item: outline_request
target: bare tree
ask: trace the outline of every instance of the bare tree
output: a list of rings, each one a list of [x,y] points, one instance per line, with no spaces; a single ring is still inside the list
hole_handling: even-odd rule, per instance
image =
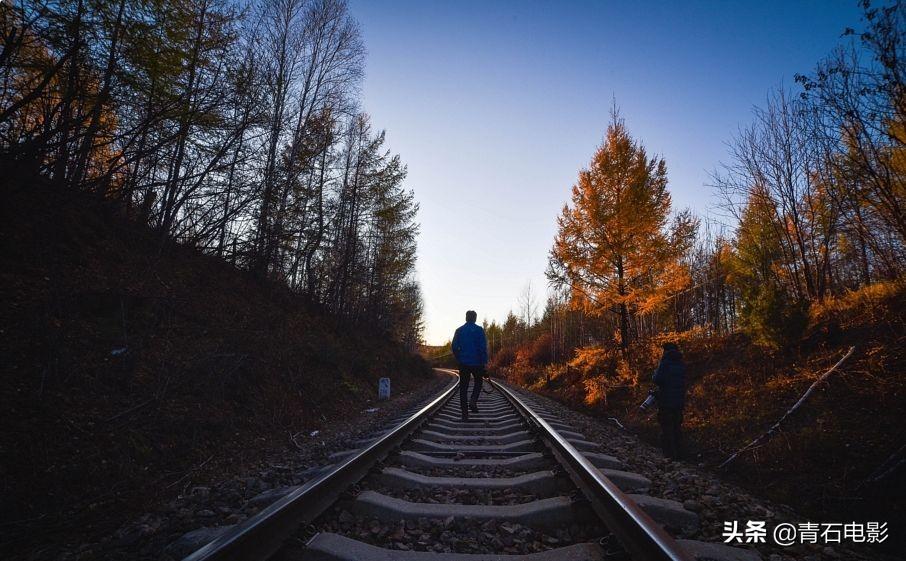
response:
[[[422,302],[414,276],[417,205],[411,192],[404,189],[405,165],[386,149],[384,133],[375,133],[358,104],[365,52],[359,29],[343,0],[259,0],[244,8],[226,0],[188,0],[177,4],[128,0],[56,1],[0,5],[0,156],[25,162],[68,188],[87,190],[121,205],[124,214],[157,230],[163,251],[172,240],[193,245],[281,282],[347,321],[368,323],[413,346],[420,338]]]
[[[538,308],[537,299],[533,287],[532,282],[528,281],[524,287],[518,299],[518,307],[521,319],[527,328],[530,328],[535,322],[537,318]]]
[[[774,225],[783,242],[784,259],[783,264],[791,287],[800,300],[820,300],[828,290],[829,247],[835,242],[837,209],[822,182],[823,159],[810,131],[808,106],[793,97],[783,88],[770,94],[765,108],[755,108],[755,123],[742,131],[730,144],[731,163],[724,165],[723,174],[717,174],[715,183],[734,214],[739,217],[741,208],[754,196],[765,197],[769,205],[776,210]]]

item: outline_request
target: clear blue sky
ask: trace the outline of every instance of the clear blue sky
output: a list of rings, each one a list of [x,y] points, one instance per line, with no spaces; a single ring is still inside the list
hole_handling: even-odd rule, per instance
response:
[[[614,96],[632,134],[666,160],[674,204],[706,215],[714,203],[707,174],[726,158],[726,141],[751,119],[751,108],[762,103],[769,89],[783,83],[794,87],[794,74],[808,71],[839,42],[844,27],[860,28],[860,13],[855,1],[651,2],[456,2],[351,0],[350,10],[361,25],[368,53],[363,105],[378,129],[386,129],[390,148],[409,166],[408,184],[421,204],[418,272],[426,304],[426,340],[433,344],[443,343],[464,320],[464,311],[475,308],[480,319],[503,319],[529,280],[542,301],[547,288],[543,274],[560,210],[578,173],[601,142]]]

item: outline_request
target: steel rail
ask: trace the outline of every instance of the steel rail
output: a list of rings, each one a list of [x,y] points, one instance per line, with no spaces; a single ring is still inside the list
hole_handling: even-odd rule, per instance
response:
[[[649,561],[695,561],[693,556],[683,550],[675,540],[643,510],[604,475],[570,443],[529,407],[511,390],[498,382],[489,378],[489,382],[494,385],[537,430],[538,434],[586,497],[597,514],[634,559]]]
[[[457,378],[441,394],[397,427],[365,448],[340,463],[336,468],[296,489],[247,520],[186,557],[182,561],[264,561],[281,548],[286,540],[329,508],[344,491],[362,479],[373,466],[401,444],[450,398],[459,383]]]

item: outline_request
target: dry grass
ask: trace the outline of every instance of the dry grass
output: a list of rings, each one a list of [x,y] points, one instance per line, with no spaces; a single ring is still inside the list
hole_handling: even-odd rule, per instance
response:
[[[874,323],[888,319],[895,319],[896,308],[900,307],[899,313],[902,314],[902,299],[905,292],[903,281],[883,281],[834,297],[828,297],[822,302],[813,304],[810,309],[810,324],[813,329],[817,326],[830,321],[841,321],[848,325],[855,325],[869,323]]]
[[[813,307],[808,331],[797,348],[770,351],[759,347],[741,334],[710,338],[702,332],[672,333],[633,347],[631,369],[604,349],[584,349],[572,364],[555,367],[550,383],[534,375],[531,387],[581,410],[626,420],[646,395],[651,373],[658,360],[662,339],[678,341],[688,364],[689,382],[684,426],[691,460],[713,466],[763,432],[781,416],[822,372],[835,363],[851,344],[857,351],[786,424],[778,437],[735,462],[725,476],[773,500],[794,505],[812,518],[826,520],[888,520],[893,527],[903,527],[904,503],[896,499],[906,494],[906,470],[901,470],[880,484],[866,484],[866,480],[906,439],[906,377],[904,290],[902,283],[881,283],[828,300]],[[657,424],[650,420],[624,422],[645,440],[657,443]],[[511,379],[519,380],[519,373],[510,370]]]
[[[280,286],[259,282],[215,258],[185,247],[165,247],[148,231],[131,224],[92,198],[35,184],[8,182],[0,191],[0,350],[5,370],[0,382],[0,496],[0,518],[5,522],[26,519],[78,529],[88,517],[110,507],[124,515],[131,510],[145,512],[180,489],[170,485],[202,462],[207,469],[228,471],[245,462],[254,462],[264,447],[290,446],[290,433],[309,430],[363,408],[375,397],[378,377],[391,375],[396,393],[423,384],[431,375],[423,361],[369,329],[344,326]],[[29,536],[20,526],[4,524],[0,542]]]

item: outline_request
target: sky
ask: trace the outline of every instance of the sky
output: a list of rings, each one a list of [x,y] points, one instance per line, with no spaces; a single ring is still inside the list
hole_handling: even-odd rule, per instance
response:
[[[548,288],[544,273],[556,229],[556,219],[576,179],[602,141],[614,99],[632,136],[666,160],[674,209],[689,207],[703,218],[713,213],[717,202],[709,185],[710,175],[727,157],[726,143],[751,120],[753,106],[762,105],[771,89],[783,85],[795,89],[794,74],[808,72],[840,42],[845,27],[860,28],[860,12],[855,1],[599,1],[595,2],[407,1],[350,0],[350,12],[360,24],[368,54],[362,104],[376,129],[385,129],[389,148],[408,165],[407,188],[413,190],[419,205],[418,275],[425,302],[425,340],[438,345],[449,339],[469,308],[477,311],[479,320],[503,319],[530,282],[541,306]]]

